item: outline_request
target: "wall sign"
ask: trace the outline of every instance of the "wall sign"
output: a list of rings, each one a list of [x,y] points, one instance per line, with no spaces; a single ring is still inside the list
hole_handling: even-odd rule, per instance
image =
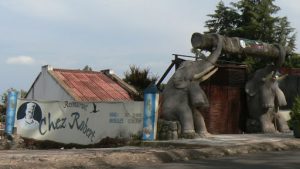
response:
[[[143,102],[108,102],[102,103],[72,102],[40,102],[25,100],[19,100],[16,115],[16,123],[17,131],[21,136],[38,140],[49,140],[67,144],[72,143],[85,145],[99,143],[104,137],[109,137],[113,138],[118,137],[128,137],[142,133],[143,117]]]

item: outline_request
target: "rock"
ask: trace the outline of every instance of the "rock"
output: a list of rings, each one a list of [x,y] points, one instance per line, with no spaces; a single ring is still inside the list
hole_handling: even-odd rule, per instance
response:
[[[177,121],[168,121],[160,119],[158,121],[158,139],[161,140],[175,140],[179,138],[180,137],[181,129],[180,123]]]

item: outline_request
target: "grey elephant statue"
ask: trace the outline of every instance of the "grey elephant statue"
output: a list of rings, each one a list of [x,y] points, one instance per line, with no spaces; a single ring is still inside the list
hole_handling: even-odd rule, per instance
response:
[[[279,84],[283,77],[278,77],[276,73],[277,67],[273,65],[269,65],[264,68],[260,69],[256,71],[251,79],[246,83],[245,90],[247,94],[247,102],[249,117],[247,121],[246,127],[246,131],[252,133],[273,133],[278,131],[281,132],[288,132],[289,128],[286,121],[278,111],[280,106],[284,106],[287,104],[285,96],[282,90],[280,89]]]
[[[217,70],[215,63],[220,55],[222,50],[222,36],[213,33],[213,48],[211,54],[206,58],[201,60],[191,61],[183,61],[168,82],[163,91],[162,96],[163,100],[162,105],[161,118],[168,121],[179,121],[181,128],[181,135],[190,137],[205,136],[209,134],[207,131],[204,119],[201,113],[202,110],[209,106],[208,100],[204,92],[200,86],[200,83],[208,78],[216,72]]]

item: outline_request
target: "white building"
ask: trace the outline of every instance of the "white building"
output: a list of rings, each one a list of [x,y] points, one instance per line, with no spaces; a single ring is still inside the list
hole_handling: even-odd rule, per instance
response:
[[[33,83],[28,92],[25,98],[28,99],[44,101],[49,101],[53,100],[58,101],[64,101],[68,100],[79,101],[120,101],[133,100],[134,97],[138,95],[138,92],[131,86],[126,83],[117,76],[110,70],[106,70],[98,72],[94,71],[73,70],[63,69],[56,69],[49,65],[44,65],[46,66],[42,66],[42,70]]]

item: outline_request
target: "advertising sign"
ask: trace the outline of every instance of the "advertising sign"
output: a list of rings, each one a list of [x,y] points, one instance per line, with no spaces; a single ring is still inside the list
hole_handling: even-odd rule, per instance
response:
[[[106,137],[114,138],[118,137],[124,138],[136,135],[141,134],[142,130],[143,108],[143,102],[105,102],[93,103],[68,101],[64,102],[40,102],[25,100],[20,100],[18,104],[17,114],[16,116],[17,132],[23,137],[32,138],[38,140],[49,140],[67,144],[72,143],[85,145],[98,143],[102,139]]]

